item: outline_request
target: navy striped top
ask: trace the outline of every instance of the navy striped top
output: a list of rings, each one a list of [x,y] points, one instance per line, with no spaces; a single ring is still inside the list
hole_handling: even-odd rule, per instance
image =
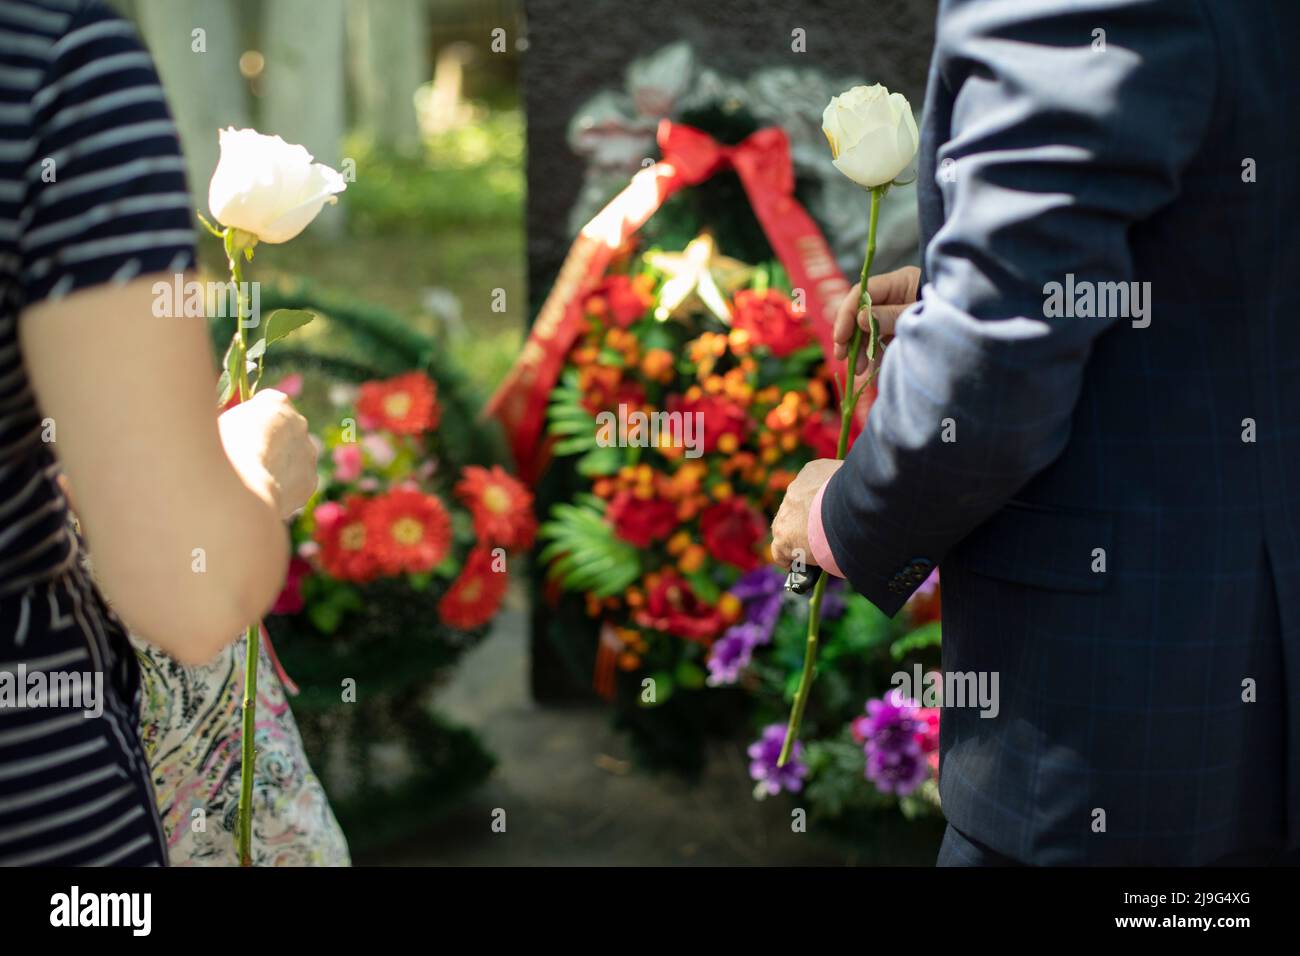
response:
[[[178,140],[153,64],[130,25],[96,0],[0,0],[0,865],[144,865],[165,863],[165,847],[137,729],[138,669],[124,629],[78,565],[78,546],[57,481],[57,426],[43,417],[25,372],[17,332],[18,315],[26,305],[104,283],[124,282],[140,275],[180,272],[194,264],[190,204]]]

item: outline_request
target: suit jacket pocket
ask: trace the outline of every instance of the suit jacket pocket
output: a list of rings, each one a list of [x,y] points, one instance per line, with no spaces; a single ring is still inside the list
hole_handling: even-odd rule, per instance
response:
[[[1043,589],[1074,592],[1097,592],[1104,589],[1108,578],[1112,533],[1112,516],[1101,512],[1067,510],[1012,500],[1003,509],[974,531],[963,541],[954,557],[961,568],[988,577]]]

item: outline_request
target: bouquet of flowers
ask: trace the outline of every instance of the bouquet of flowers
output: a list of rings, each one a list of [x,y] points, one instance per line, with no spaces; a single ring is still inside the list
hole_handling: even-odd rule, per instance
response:
[[[566,367],[550,399],[549,426],[556,456],[570,456],[590,487],[571,501],[555,505],[541,533],[546,545],[540,555],[555,586],[583,594],[588,614],[601,623],[596,689],[613,697],[616,672],[643,675],[646,703],[666,701],[678,686],[697,689],[705,684],[708,649],[742,614],[742,601],[729,591],[746,574],[766,565],[768,525],[787,485],[806,460],[833,453],[838,425],[827,368],[779,263],[750,267],[719,254],[708,235],[698,236],[681,252],[652,248],[627,257],[583,300],[586,328],[568,355]]]
[[[720,255],[706,234],[679,252],[625,250],[616,265],[582,301],[585,328],[569,353],[547,415],[554,456],[571,461],[587,488],[555,506],[541,529],[543,561],[553,590],[578,593],[599,634],[594,683],[602,695],[644,709],[672,707],[690,693],[731,687],[743,701],[722,730],[735,732],[751,722],[766,729],[749,750],[756,797],[804,789],[816,811],[827,817],[900,805],[912,816],[935,806],[935,771],[929,759],[937,747],[937,712],[890,696],[890,673],[915,662],[935,663],[939,635],[937,577],[892,622],[836,579],[825,594],[818,678],[806,714],[804,739],[785,766],[777,767],[785,726],[777,724],[798,690],[809,611],[807,599],[788,594],[768,552],[770,522],[787,484],[808,460],[835,456],[840,421],[831,374],[781,266],[772,262],[750,267]],[[910,729],[895,732],[891,714]]]
[[[783,766],[779,761],[786,728],[783,719],[797,691],[810,609],[807,602],[784,592],[782,572],[765,566],[742,577],[729,593],[743,604],[740,618],[712,644],[707,660],[710,686],[743,686],[755,700],[754,721],[760,735],[747,749],[756,800],[784,793],[795,794],[820,817],[850,825],[861,813],[897,807],[908,817],[934,814],[938,806],[938,707],[913,686],[906,693],[895,684],[938,665],[940,630],[939,584],[937,571],[892,621],[838,579],[829,582],[821,609],[822,622],[817,681],[804,716],[801,737]]]
[[[307,369],[281,378],[276,387],[301,397],[321,447],[319,490],[291,527],[294,551],[287,583],[266,624],[284,669],[306,750],[354,847],[380,844],[427,820],[434,803],[447,804],[486,777],[494,762],[475,735],[429,710],[430,692],[465,651],[483,637],[501,608],[516,557],[532,545],[536,529],[531,492],[458,432],[474,403],[455,376],[435,365],[352,382],[353,368],[324,356],[295,356],[285,349],[280,360]],[[368,341],[388,331],[388,316],[365,306],[298,295],[337,322]]]
[[[319,635],[363,643],[368,636],[351,628],[354,616],[367,609],[372,588],[388,594],[397,584],[410,600],[419,597],[426,626],[402,638],[417,642],[423,634],[435,634],[458,645],[481,633],[497,613],[508,586],[508,555],[531,548],[536,530],[531,491],[497,465],[455,465],[444,458],[437,435],[441,412],[435,380],[419,370],[387,379],[363,382],[356,388],[334,385],[335,423],[321,430],[321,481],[313,501],[292,525],[295,551],[288,584],[276,608],[278,614],[302,614]]]

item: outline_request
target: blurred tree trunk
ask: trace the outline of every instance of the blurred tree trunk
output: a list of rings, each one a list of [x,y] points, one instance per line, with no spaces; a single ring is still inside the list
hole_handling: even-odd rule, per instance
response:
[[[239,72],[241,45],[234,4],[228,0],[135,0],[118,8],[133,13],[156,62],[170,109],[175,117],[186,159],[191,190],[199,207],[205,207],[207,186],[219,155],[217,131],[224,126],[246,127],[250,125],[244,81]]]
[[[413,151],[419,144],[419,126],[413,98],[418,87],[430,79],[428,51],[428,12],[426,0],[350,0],[350,27],[353,44],[353,75],[358,96],[359,126],[372,135],[377,143],[402,151]]]
[[[262,28],[265,77],[262,132],[283,137],[287,142],[303,144],[318,161],[340,169],[345,124],[345,0],[276,0],[265,5]],[[312,230],[329,235],[338,235],[342,228],[341,207],[326,208]]]

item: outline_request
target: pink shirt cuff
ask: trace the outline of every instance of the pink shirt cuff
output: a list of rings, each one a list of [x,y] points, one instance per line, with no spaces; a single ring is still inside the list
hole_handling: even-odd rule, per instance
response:
[[[824,531],[821,514],[822,500],[828,483],[824,483],[815,496],[811,506],[807,528],[812,560],[825,571],[841,578],[845,577],[835,560]]]

